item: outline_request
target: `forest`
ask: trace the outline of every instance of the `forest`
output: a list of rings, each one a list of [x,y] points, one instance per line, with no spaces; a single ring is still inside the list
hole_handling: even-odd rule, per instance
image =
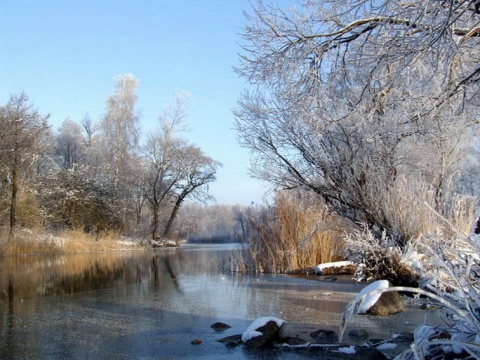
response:
[[[210,198],[206,186],[215,180],[216,171],[221,164],[210,157],[184,137],[183,129],[189,101],[187,96],[178,93],[173,102],[162,110],[155,129],[140,140],[139,116],[135,107],[137,99],[136,92],[138,81],[131,73],[116,76],[115,92],[107,98],[105,114],[98,121],[94,121],[87,115],[79,122],[66,119],[56,133],[48,123],[48,116],[35,109],[26,94],[14,94],[5,105],[0,106],[0,224],[12,238],[17,228],[42,228],[51,231],[66,229],[79,229],[87,233],[99,233],[109,231],[136,237],[156,239],[172,237],[174,221],[182,204],[189,199],[205,202]]]

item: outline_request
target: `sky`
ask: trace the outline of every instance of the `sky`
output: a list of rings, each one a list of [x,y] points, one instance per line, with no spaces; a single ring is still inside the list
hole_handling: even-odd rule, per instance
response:
[[[139,80],[137,108],[141,116],[141,128],[144,135],[157,126],[160,110],[173,101],[177,91],[188,92],[191,96],[191,105],[187,121],[191,131],[183,135],[191,142],[201,147],[204,153],[223,164],[217,174],[217,181],[210,185],[210,192],[216,199],[217,203],[240,204],[262,203],[268,187],[263,183],[249,177],[250,152],[238,145],[232,111],[237,105],[238,98],[247,85],[232,69],[239,64],[239,58],[242,27],[247,23],[242,11],[251,11],[250,1],[244,0],[33,0],[0,0],[0,104],[5,105],[12,94],[26,93],[34,107],[42,114],[50,114],[50,123],[56,131],[65,119],[80,121],[88,113],[93,121],[98,121],[105,112],[107,97],[114,94],[115,75],[131,73]]]

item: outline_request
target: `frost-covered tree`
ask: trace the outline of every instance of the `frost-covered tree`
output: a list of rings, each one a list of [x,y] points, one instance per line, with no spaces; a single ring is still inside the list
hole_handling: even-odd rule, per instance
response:
[[[480,51],[476,45],[479,34],[480,15],[473,1],[416,1],[404,2],[391,0],[375,1],[363,0],[355,1],[333,0],[329,1],[305,1],[293,8],[283,8],[271,2],[258,1],[243,32],[245,42],[238,73],[256,87],[254,91],[244,93],[235,112],[241,143],[255,152],[251,169],[254,174],[280,188],[306,188],[320,194],[331,208],[354,221],[366,223],[372,228],[383,228],[401,244],[417,234],[403,227],[395,211],[413,206],[406,200],[414,197],[419,205],[426,201],[443,214],[446,203],[446,188],[454,179],[460,159],[469,150],[461,145],[474,136],[478,136],[477,112],[480,77]],[[408,188],[408,197],[401,193]]]
[[[84,164],[86,159],[86,148],[87,140],[84,136],[82,127],[77,123],[69,119],[66,119],[60,128],[56,140],[55,153],[64,169],[70,169],[76,164]]]
[[[2,179],[2,185],[3,191],[8,190],[10,197],[9,216],[10,234],[13,234],[16,222],[17,199],[19,188],[20,180],[25,179],[38,161],[43,153],[45,144],[42,140],[49,132],[49,127],[47,123],[48,116],[43,116],[30,104],[27,95],[23,94],[11,96],[6,105],[0,107],[0,168]]]
[[[100,151],[96,154],[102,158],[99,163],[106,175],[112,182],[117,195],[118,207],[122,212],[121,217],[126,221],[133,216],[132,203],[135,197],[131,191],[137,187],[138,174],[138,145],[140,132],[139,125],[139,116],[135,108],[137,99],[136,90],[139,81],[131,74],[124,74],[116,77],[115,93],[107,99],[106,112],[101,120],[100,125],[101,134],[96,145]]]
[[[76,164],[70,168],[51,169],[42,177],[38,187],[42,189],[38,193],[41,205],[46,215],[46,223],[53,227],[66,227],[72,229],[82,229],[88,232],[97,232],[102,230],[113,229],[118,230],[121,225],[121,220],[118,216],[119,212],[116,208],[115,195],[112,183],[95,176],[91,168]]]

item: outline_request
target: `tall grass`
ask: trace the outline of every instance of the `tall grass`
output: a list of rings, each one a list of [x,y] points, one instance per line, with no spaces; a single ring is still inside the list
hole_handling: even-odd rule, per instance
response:
[[[276,197],[274,206],[262,209],[257,215],[248,219],[247,224],[247,248],[233,260],[230,269],[234,271],[257,273],[291,273],[309,270],[320,263],[341,260],[340,251],[344,232],[354,227],[351,223],[328,212],[326,206],[314,194],[298,191],[280,191]]]
[[[140,249],[143,247],[137,242],[131,241],[120,241],[120,236],[113,232],[106,232],[98,234],[88,234],[80,230],[65,230],[54,235],[39,229],[32,230],[28,229],[16,229],[13,238],[9,238],[7,228],[0,229],[0,256],[23,255],[44,255],[91,252]]]

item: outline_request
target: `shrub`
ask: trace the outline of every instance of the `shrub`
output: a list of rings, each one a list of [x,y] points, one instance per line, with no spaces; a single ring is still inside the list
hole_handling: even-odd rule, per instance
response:
[[[382,232],[380,236],[375,236],[365,225],[362,230],[357,230],[345,236],[344,243],[343,254],[351,261],[358,265],[355,274],[355,278],[359,281],[384,280],[389,280],[393,285],[410,286],[418,286],[418,277],[413,268],[407,265],[402,262],[402,252],[400,248],[394,241],[387,237],[385,232]]]

